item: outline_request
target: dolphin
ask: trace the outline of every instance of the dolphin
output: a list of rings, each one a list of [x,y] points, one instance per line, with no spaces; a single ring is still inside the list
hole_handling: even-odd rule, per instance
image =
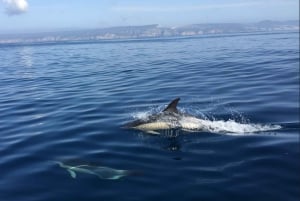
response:
[[[94,166],[86,164],[76,165],[69,165],[59,161],[55,161],[60,167],[66,169],[69,173],[71,177],[75,179],[77,177],[77,173],[84,173],[94,175],[101,179],[116,180],[121,178],[132,174],[132,171],[126,170],[119,170],[108,167]]]
[[[240,123],[230,119],[226,121],[224,120],[210,120],[206,118],[202,119],[187,113],[182,112],[177,109],[177,105],[180,99],[181,98],[177,98],[172,101],[169,104],[165,109],[160,112],[151,115],[146,118],[136,120],[128,123],[123,126],[123,128],[135,129],[151,134],[160,134],[159,131],[164,130],[179,129],[188,132],[208,132],[225,134],[241,134],[258,132],[276,130],[282,127],[279,125],[266,125],[247,123]]]
[[[202,121],[204,120],[195,117],[189,114],[184,113],[180,112],[177,108],[177,105],[180,99],[181,98],[177,98],[173,100],[172,100],[166,108],[160,112],[156,114],[151,115],[144,119],[139,119],[128,123],[123,126],[123,128],[129,128],[143,131],[147,133],[154,134],[161,134],[157,131],[161,130],[174,129],[181,129],[187,131],[195,131],[201,129],[203,126]]]

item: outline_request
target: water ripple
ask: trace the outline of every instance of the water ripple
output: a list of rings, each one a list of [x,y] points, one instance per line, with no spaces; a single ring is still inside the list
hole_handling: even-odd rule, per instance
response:
[[[119,41],[92,43],[13,46],[0,48],[0,114],[0,170],[2,174],[0,182],[0,194],[2,200],[121,200],[219,200],[297,200],[299,196],[299,167],[299,33],[270,34],[200,37],[196,38],[135,41]],[[180,111],[189,113],[205,121],[210,129],[200,132],[167,131],[160,136],[152,136],[140,131],[120,129],[124,123],[160,111],[173,99],[181,96]],[[83,174],[79,174],[78,179],[72,179],[67,172],[51,162],[51,160],[78,159],[95,162],[100,165],[120,169],[138,170],[140,175],[125,178],[118,181],[106,181]],[[226,135],[231,132],[218,132],[223,129],[232,132],[237,135]]]

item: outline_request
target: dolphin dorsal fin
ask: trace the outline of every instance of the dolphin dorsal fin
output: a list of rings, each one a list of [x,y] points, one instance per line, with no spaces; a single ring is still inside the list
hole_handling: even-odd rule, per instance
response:
[[[179,103],[180,98],[177,98],[173,100],[163,111],[164,112],[169,112],[178,113],[177,107],[178,101]]]

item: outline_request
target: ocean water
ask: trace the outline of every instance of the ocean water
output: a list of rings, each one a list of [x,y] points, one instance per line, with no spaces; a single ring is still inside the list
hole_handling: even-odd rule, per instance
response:
[[[94,42],[13,45],[0,45],[0,201],[107,200],[274,200],[300,200],[299,103],[299,32],[283,33],[224,35],[214,35],[191,38],[175,38]],[[189,132],[176,129],[161,131],[161,135],[153,135],[141,131],[120,128],[126,123],[160,111],[175,97],[180,97],[179,110],[196,116],[208,129]],[[69,162],[74,161],[79,165],[89,164],[123,170],[131,170],[139,174],[134,174],[114,180],[99,179],[96,175],[78,172],[75,179],[54,161]]]

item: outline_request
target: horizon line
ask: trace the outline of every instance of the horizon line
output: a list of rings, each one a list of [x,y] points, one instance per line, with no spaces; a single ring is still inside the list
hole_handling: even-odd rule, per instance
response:
[[[253,24],[263,22],[281,22],[298,21],[298,25],[300,21],[300,19],[279,20],[263,19],[265,20],[261,20],[249,22],[221,22],[193,23],[189,23],[182,25],[162,25],[158,23],[141,24],[121,25],[116,25],[101,27],[75,27],[55,28],[44,28],[40,29],[36,28],[31,28],[26,31],[18,30],[1,30],[0,28],[0,35],[6,35],[11,34],[15,35],[24,34],[38,34],[45,33],[64,32],[81,31],[88,30],[92,30],[109,29],[113,28],[132,27],[152,26],[156,26],[159,28],[175,28],[193,25],[218,24]]]

